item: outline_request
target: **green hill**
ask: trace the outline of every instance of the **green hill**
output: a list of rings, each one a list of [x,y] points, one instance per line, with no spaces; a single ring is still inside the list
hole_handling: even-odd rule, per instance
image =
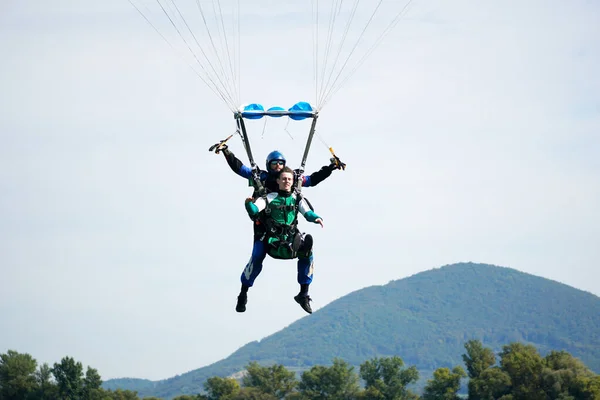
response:
[[[166,398],[179,394],[197,393],[203,390],[203,381],[212,376],[228,376],[240,371],[250,361],[257,361],[262,364],[280,363],[292,370],[300,371],[317,364],[330,365],[334,357],[339,357],[356,366],[370,358],[398,355],[409,365],[416,365],[422,376],[427,376],[436,368],[463,365],[464,343],[471,339],[478,339],[498,352],[502,345],[515,341],[534,344],[543,355],[550,350],[564,350],[579,358],[597,374],[600,370],[600,298],[591,294],[560,283],[507,268],[483,264],[460,263],[424,272],[380,286],[368,287],[346,295],[263,340],[249,343],[225,359],[208,366],[158,382],[124,379],[108,380],[103,386],[108,389],[119,388],[137,390],[142,397],[152,395]]]

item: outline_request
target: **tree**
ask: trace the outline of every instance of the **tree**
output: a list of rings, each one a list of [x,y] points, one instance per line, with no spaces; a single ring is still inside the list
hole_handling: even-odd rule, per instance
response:
[[[502,368],[510,377],[512,387],[511,390],[514,400],[544,400],[547,398],[541,386],[541,372],[544,367],[544,363],[536,348],[530,345],[515,342],[504,346],[500,356],[500,364]]]
[[[226,399],[236,394],[240,391],[240,386],[236,380],[232,378],[211,377],[204,383],[204,387],[207,392],[206,399],[209,400],[213,400]]]
[[[0,355],[0,398],[4,400],[20,400],[26,398],[37,389],[37,383],[35,374],[37,366],[36,360],[30,355],[26,353],[19,353],[13,350],[8,350],[8,352]]]
[[[61,399],[68,400],[74,400],[79,399],[83,392],[83,387],[84,383],[83,378],[83,367],[81,363],[76,361],[70,357],[64,357],[60,363],[55,363],[52,369],[52,372],[57,382]]]
[[[108,396],[106,396],[107,399],[118,400],[139,400],[138,394],[137,391],[125,390],[121,389],[117,389],[114,391],[107,391]]]
[[[465,364],[469,378],[468,389],[469,400],[493,400],[507,393],[511,382],[510,377],[499,368],[493,369],[492,367],[496,362],[496,358],[492,350],[486,347],[478,340],[470,340],[465,343],[466,354],[461,355]]]
[[[82,400],[98,400],[104,396],[103,392],[105,392],[101,389],[102,381],[101,377],[97,370],[88,366],[86,372],[85,377],[83,380],[83,393]]]
[[[242,385],[245,387],[254,387],[260,389],[263,393],[270,394],[279,399],[283,398],[288,394],[292,392],[298,383],[293,372],[286,369],[283,365],[277,364],[266,367],[261,366],[256,362],[250,362],[246,367],[247,373],[242,379]]]
[[[389,400],[399,400],[403,399],[416,398],[416,395],[406,388],[408,384],[417,382],[419,375],[415,365],[403,370],[404,361],[398,356],[394,356],[390,358],[374,358],[365,362],[360,365],[360,376],[365,382],[366,395],[370,398]]]
[[[278,400],[278,398],[271,394],[265,393],[258,388],[254,387],[244,387],[236,394],[231,397],[231,400]]]
[[[542,371],[540,380],[542,388],[549,398],[564,399],[580,399],[585,400],[590,399],[600,398],[600,376],[596,375],[584,365],[581,361],[564,351],[551,351],[544,359],[545,366]]]
[[[319,366],[314,366],[309,370],[302,373],[298,389],[301,394],[303,399],[336,400],[349,400],[355,398],[360,391],[359,379],[358,375],[354,372],[354,367],[350,365],[341,359],[335,358],[331,367]]]
[[[424,389],[423,400],[458,400],[459,398],[457,394],[460,388],[460,383],[461,379],[467,376],[463,368],[457,365],[451,372],[449,368],[440,368],[434,371],[433,379],[430,379]]]
[[[510,394],[511,386],[511,381],[510,376],[499,367],[493,367],[485,370],[476,378],[474,378],[469,381],[468,390],[469,400],[491,400],[503,398],[507,400],[510,398],[502,396],[507,396]]]
[[[467,369],[468,375],[471,379],[479,377],[483,371],[492,366],[496,363],[495,355],[491,349],[484,347],[479,340],[469,340],[464,346],[467,352],[468,353],[462,355],[463,360]]]
[[[52,377],[51,367],[47,363],[43,363],[36,372],[35,376],[37,384],[37,391],[36,398],[42,400],[48,400],[58,398],[58,389],[56,384],[51,381]]]

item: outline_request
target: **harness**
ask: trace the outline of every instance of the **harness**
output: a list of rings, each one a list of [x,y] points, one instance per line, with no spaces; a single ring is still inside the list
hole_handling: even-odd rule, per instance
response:
[[[266,204],[265,209],[253,218],[255,224],[264,228],[263,233],[256,237],[259,240],[263,241],[272,249],[276,252],[280,251],[282,247],[290,251],[290,256],[294,258],[301,243],[301,234],[298,228],[298,218],[300,201],[305,200],[312,211],[315,211],[309,200],[301,193],[302,180],[299,171],[294,170],[294,179],[293,190],[290,196],[295,196],[295,200],[294,205],[271,204],[267,199],[268,190],[265,182],[264,186],[257,173],[255,177],[250,182],[250,186],[255,187],[252,196],[255,200],[260,197],[264,199]],[[284,212],[294,212],[294,218],[290,224],[281,223],[274,220],[271,216],[272,210],[278,210]],[[269,243],[271,238],[277,239],[276,241]]]
[[[264,241],[271,250],[269,253],[273,258],[285,258],[283,259],[295,258],[302,241],[302,236],[298,228],[298,222],[299,206],[302,199],[306,200],[301,194],[294,190],[290,196],[295,196],[295,201],[293,205],[283,204],[273,204],[267,201],[265,209],[258,215],[258,223],[264,224],[265,230],[260,239]],[[281,211],[285,213],[293,212],[293,218],[292,222],[288,224],[279,222],[272,218],[271,214],[275,210]],[[280,256],[283,252],[287,256]],[[309,202],[309,206],[312,208]]]
[[[271,205],[268,201],[264,211],[267,216],[264,220],[265,225],[268,233],[279,236],[287,235],[289,236],[297,231],[298,213],[298,209],[299,201],[295,201],[295,205]],[[275,221],[270,215],[273,209],[280,210],[284,212],[294,212],[294,219],[289,225]]]

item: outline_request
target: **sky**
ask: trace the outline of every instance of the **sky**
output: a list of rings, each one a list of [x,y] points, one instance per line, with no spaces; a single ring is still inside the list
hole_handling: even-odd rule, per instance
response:
[[[266,259],[263,271],[250,291],[246,313],[234,312],[241,274],[252,248],[252,227],[242,204],[252,190],[208,147],[236,131],[232,109],[194,73],[189,53],[150,0],[146,3],[166,38],[181,49],[175,52],[128,1],[7,0],[0,5],[0,267],[0,353],[15,349],[51,365],[67,355],[98,370],[104,380],[123,376],[161,380],[219,361],[250,341],[260,340],[308,315],[292,300],[297,291],[295,262]],[[481,262],[513,268],[600,295],[600,74],[600,6],[593,1],[468,1],[414,0],[402,20],[319,110],[317,130],[305,168],[308,174],[329,163],[329,145],[348,166],[317,186],[303,191],[324,221],[324,228],[301,221],[301,228],[315,237],[315,275],[310,291],[314,311],[351,292],[457,262]],[[316,104],[313,44],[325,55],[326,28],[315,42],[310,2],[256,0],[240,8],[240,92],[231,92],[234,106],[249,103],[288,107],[301,100]],[[260,168],[269,150],[281,149],[291,166],[299,166],[310,122],[272,119],[247,122],[253,154]],[[402,4],[391,1],[373,22],[364,43],[373,43]],[[350,31],[359,35],[376,2],[366,1]],[[239,136],[232,137],[229,149],[249,165]],[[200,32],[203,26],[193,8],[181,8]],[[357,47],[357,57],[368,53],[369,45]]]

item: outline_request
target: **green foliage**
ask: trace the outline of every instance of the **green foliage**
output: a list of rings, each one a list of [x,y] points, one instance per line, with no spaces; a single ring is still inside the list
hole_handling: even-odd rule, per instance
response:
[[[9,350],[4,354],[0,354],[0,400],[54,400],[58,399],[97,400],[140,400],[136,391],[117,389],[113,391],[101,388],[102,380],[97,370],[88,366],[86,373],[84,378],[82,364],[69,357],[63,358],[60,363],[55,363],[52,369],[46,362],[36,369],[37,363],[29,354]]]
[[[116,391],[111,391],[107,392],[108,396],[108,399],[113,400],[139,400],[139,398],[137,392],[135,391],[119,389],[114,390]]]
[[[509,375],[512,385],[512,393],[515,400],[547,400],[540,385],[541,373],[545,363],[535,347],[531,345],[525,345],[521,343],[512,343],[504,346],[500,356],[500,364],[503,370]]]
[[[483,347],[482,343],[478,340],[469,340],[464,346],[467,352],[467,353],[462,356],[464,362],[467,369],[469,378],[478,378],[483,371],[496,363],[495,355],[491,349]]]
[[[48,399],[53,399],[58,398],[58,389],[56,385],[52,382],[52,372],[51,368],[47,363],[43,363],[38,369],[35,373],[36,383],[37,386],[35,392],[34,398],[43,400]]]
[[[64,357],[60,363],[55,363],[52,369],[52,373],[57,381],[59,393],[62,399],[67,400],[78,400],[83,391],[83,367],[81,363],[76,361],[71,357]]]
[[[335,358],[331,366],[317,365],[302,373],[300,381],[296,380],[294,373],[281,365],[261,366],[256,363],[249,363],[241,387],[236,379],[229,377],[211,377],[205,382],[206,394],[194,393],[168,397],[143,397],[144,400],[385,400],[457,400],[463,397],[458,394],[461,380],[468,375],[461,366],[456,366],[451,370],[446,367],[436,368],[432,378],[428,380],[422,398],[407,388],[420,377],[414,365],[406,368],[403,360],[397,356],[387,357],[377,357],[367,360],[360,365],[360,375],[364,383],[364,389],[359,386],[359,378],[352,365],[339,358]],[[595,374],[580,360],[563,350],[550,351],[545,357],[541,356],[536,348],[528,344],[515,342],[502,346],[499,364],[480,370],[469,386],[469,400],[522,400],[526,399],[595,400],[600,398],[600,375]],[[45,400],[66,399],[69,394],[60,387],[59,381],[70,381],[68,387],[79,387],[79,395],[72,397],[81,400],[140,400],[137,391],[117,389],[113,391],[100,388],[101,378],[97,370],[88,366],[84,378],[80,363],[69,357],[64,358],[51,369],[46,363],[35,369],[36,361],[29,355],[10,351],[0,356],[0,400]],[[469,340],[465,345],[467,352],[477,348],[479,354],[486,354],[484,345]],[[56,374],[56,384],[50,378],[51,372]],[[14,383],[27,382],[25,386]],[[473,357],[465,357],[468,362]]]
[[[27,398],[32,393],[36,390],[37,383],[35,374],[37,363],[29,354],[23,353],[19,353],[13,350],[9,350],[6,354],[0,355],[0,398],[4,400],[19,400]]]
[[[485,400],[498,399],[505,395],[508,395],[511,387],[511,380],[508,374],[498,367],[493,367],[485,370],[476,378],[471,379],[468,386],[469,400]]]
[[[308,400],[346,400],[355,399],[360,391],[359,378],[353,367],[343,360],[337,358],[333,360],[333,365],[329,367],[318,365],[302,373],[300,382],[298,385],[298,390],[301,395],[300,398]]]
[[[375,358],[364,362],[360,367],[360,376],[365,382],[365,387],[374,397],[389,400],[398,400],[413,397],[413,393],[407,389],[407,385],[414,382],[418,379],[419,375],[415,365],[403,370],[404,363],[402,359],[396,356],[385,358]]]
[[[468,263],[442,267],[384,285],[365,288],[343,297],[260,342],[249,343],[225,359],[206,367],[159,382],[128,378],[103,382],[96,370],[89,367],[84,377],[82,364],[67,356],[52,368],[45,364],[37,368],[31,356],[10,351],[0,357],[0,399],[40,399],[71,398],[75,394],[86,400],[138,399],[142,396],[153,396],[164,400],[183,395],[196,400],[209,400],[209,395],[201,394],[209,377],[231,389],[222,399],[303,400],[310,398],[334,398],[344,391],[351,400],[355,389],[352,368],[360,365],[365,387],[356,393],[356,399],[417,398],[411,390],[425,386],[427,396],[453,391],[456,386],[455,371],[448,370],[462,361],[470,378],[468,387],[470,399],[510,400],[547,398],[588,400],[600,398],[600,378],[593,371],[600,371],[600,301],[597,297],[561,284],[506,268]],[[243,376],[245,366],[249,369],[242,386],[230,376]],[[311,337],[311,345],[298,341],[298,337]],[[306,378],[296,382],[295,374]],[[412,367],[403,368],[405,362]]]
[[[423,394],[423,400],[459,400],[458,393],[460,386],[461,379],[467,376],[463,368],[459,366],[455,366],[451,372],[449,368],[439,368],[434,373],[433,379],[429,379]]]
[[[253,387],[258,389],[264,393],[269,394],[278,399],[284,398],[285,396],[293,391],[297,383],[294,373],[289,371],[282,365],[277,364],[267,367],[260,366],[257,362],[250,362],[246,368],[247,373],[242,380],[243,386],[248,387]]]
[[[231,400],[279,400],[279,398],[270,393],[266,393],[256,387],[245,387],[240,390],[235,396],[231,397]]]
[[[411,386],[420,390],[434,370],[441,367],[451,368],[461,363],[465,342],[476,339],[487,345],[492,353],[497,353],[504,343],[521,342],[534,345],[542,355],[553,349],[564,350],[579,358],[594,371],[600,372],[600,337],[593,332],[600,332],[600,299],[593,295],[553,281],[506,268],[482,264],[460,263],[424,272],[381,286],[368,287],[346,295],[259,342],[248,343],[225,359],[205,367],[159,382],[152,382],[144,380],[109,381],[103,384],[104,388],[122,387],[138,390],[141,394],[167,397],[180,393],[182,387],[190,393],[202,392],[202,383],[212,376],[230,376],[243,370],[247,363],[254,361],[262,365],[280,364],[299,373],[317,365],[329,365],[336,356],[356,367],[369,358],[400,355],[407,364],[417,366],[421,379]],[[311,346],[299,341],[298,337],[311,337]]]
[[[550,351],[543,359],[537,349],[531,345],[514,342],[502,347],[500,354],[500,366],[490,367],[482,371],[477,378],[472,379],[469,384],[469,400],[503,399],[507,400],[536,399],[584,400],[600,398],[600,376],[595,374],[578,359],[564,351]]]
[[[105,395],[103,390],[101,390],[102,379],[97,370],[88,366],[83,383],[82,396],[82,400],[101,400]]]
[[[226,399],[236,394],[240,391],[240,386],[236,380],[231,378],[211,377],[206,382],[204,386],[207,392],[206,400],[213,400]]]

